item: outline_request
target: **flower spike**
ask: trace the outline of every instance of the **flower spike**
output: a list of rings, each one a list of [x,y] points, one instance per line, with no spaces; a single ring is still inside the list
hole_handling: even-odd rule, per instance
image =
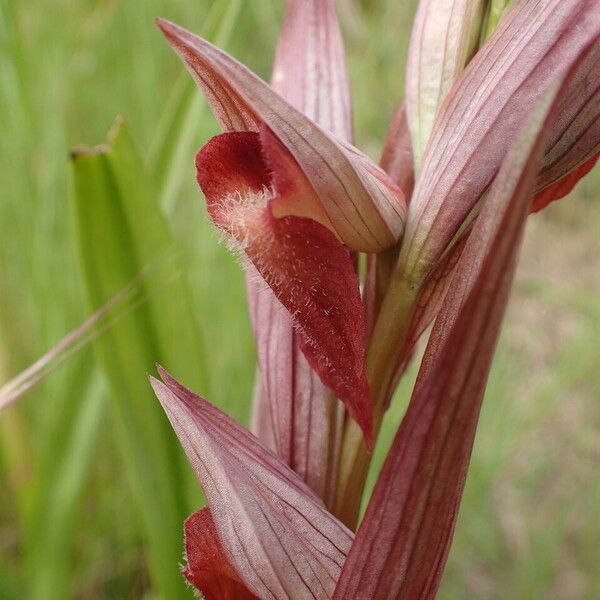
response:
[[[246,254],[292,317],[303,338],[302,349],[310,364],[322,380],[343,402],[364,431],[367,445],[371,444],[371,404],[364,368],[364,315],[358,292],[358,280],[346,249],[376,252],[396,243],[403,230],[405,204],[402,192],[383,171],[355,148],[326,131],[296,109],[263,81],[229,56],[203,40],[172,24],[159,20],[159,25],[205,93],[225,131],[220,142],[213,140],[197,155],[198,180],[206,196],[212,220],[227,233]],[[244,151],[235,147],[237,143],[248,146],[250,137],[243,143],[231,135],[249,135],[260,132],[252,158],[243,157]],[[322,1],[316,4],[318,17],[330,23],[333,16],[329,4]],[[330,88],[338,90],[343,79],[330,76]],[[249,195],[248,182],[262,181],[261,189],[254,187]],[[237,178],[239,187],[231,186],[237,167],[243,175]],[[265,167],[256,167],[262,155]]]

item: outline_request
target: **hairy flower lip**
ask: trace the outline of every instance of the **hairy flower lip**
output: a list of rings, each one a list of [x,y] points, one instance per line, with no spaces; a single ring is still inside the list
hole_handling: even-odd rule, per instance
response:
[[[302,352],[300,335],[294,327],[290,316],[271,291],[260,285],[259,275],[249,271],[247,277],[248,301],[256,344],[259,369],[255,388],[252,429],[268,446],[276,449],[278,453],[318,494],[329,508],[334,504],[337,468],[346,412],[343,405],[323,383]],[[352,101],[344,45],[334,4],[329,0],[304,1],[292,0],[287,3],[272,70],[271,87],[287,101],[321,127],[344,140],[353,142]]]
[[[318,198],[313,188],[295,159],[265,124],[260,127],[258,138],[262,163],[252,157],[253,151],[245,145],[241,150],[244,156],[240,155],[236,147],[230,146],[232,152],[231,161],[251,160],[251,164],[244,171],[243,176],[232,177],[222,171],[219,176],[224,179],[223,189],[216,191],[211,186],[217,178],[214,173],[205,173],[204,162],[213,145],[223,136],[230,135],[226,133],[215,136],[200,149],[196,158],[197,178],[198,183],[207,198],[213,198],[218,194],[223,197],[228,195],[237,194],[244,196],[251,192],[258,193],[265,191],[267,204],[274,218],[282,218],[288,216],[307,217],[319,223],[328,229],[343,243]],[[215,165],[211,160],[211,171]]]
[[[243,157],[239,155],[236,148],[230,147],[235,154],[230,160],[251,159],[252,163],[240,176],[228,177],[223,171],[219,174],[223,181],[223,189],[214,190],[214,183],[217,178],[214,173],[214,163],[211,162],[211,172],[207,174],[204,164],[206,154],[221,137],[229,134],[219,134],[210,139],[199,151],[196,158],[197,178],[198,184],[207,198],[213,198],[217,195],[224,197],[233,195],[246,196],[264,192],[266,203],[274,218],[282,218],[288,216],[307,217],[319,223],[328,229],[343,243],[318,199],[312,187],[295,159],[264,123],[260,128],[259,135],[260,153],[264,164],[260,164],[258,160],[252,160],[252,152],[247,152],[248,148],[242,148]],[[216,223],[226,228],[227,224],[221,223],[217,214],[211,215]]]
[[[368,448],[372,448],[372,414],[370,393],[365,371],[365,340],[366,325],[358,278],[348,251],[330,229],[314,219],[297,213],[275,217],[270,206],[278,201],[278,193],[289,206],[308,185],[299,169],[292,174],[294,162],[277,140],[265,130],[260,134],[253,132],[228,132],[215,137],[199,151],[196,160],[198,183],[206,195],[208,213],[215,224],[233,238],[291,316],[301,339],[300,348],[322,381],[346,406],[350,415],[362,428]],[[265,154],[261,139],[271,146]],[[268,165],[266,153],[271,160]]]
[[[259,600],[244,585],[225,553],[214,523],[210,508],[206,507],[189,516],[185,522],[184,529],[186,566],[182,569],[182,573],[191,584],[203,593],[206,600]]]
[[[313,188],[340,239],[354,251],[379,252],[395,244],[402,235],[406,218],[406,204],[403,192],[384,172],[360,151],[319,126],[283,98],[266,83],[237,61],[211,44],[176,25],[158,18],[157,23],[198,84],[203,88],[217,118],[225,131],[257,131],[264,122],[293,156]]]

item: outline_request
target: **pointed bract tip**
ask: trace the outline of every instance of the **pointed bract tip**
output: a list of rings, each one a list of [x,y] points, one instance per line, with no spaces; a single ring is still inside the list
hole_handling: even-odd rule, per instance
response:
[[[159,17],[155,17],[155,22],[158,27],[170,43],[174,39],[180,39],[182,32],[186,32],[180,27],[172,22]]]
[[[174,397],[173,393],[166,384],[161,381],[150,375],[148,378],[153,391],[160,404],[167,415],[171,414],[170,408],[172,401]]]
[[[155,24],[162,30],[160,31],[166,32],[172,25],[172,23],[160,17],[156,17],[155,20]]]
[[[179,390],[184,389],[184,386],[163,367],[159,364],[157,364],[157,369],[160,376],[166,387],[170,389],[175,393]]]
[[[157,379],[153,375],[148,375],[148,379],[150,384],[158,398],[162,405],[161,395],[167,387],[163,382]]]

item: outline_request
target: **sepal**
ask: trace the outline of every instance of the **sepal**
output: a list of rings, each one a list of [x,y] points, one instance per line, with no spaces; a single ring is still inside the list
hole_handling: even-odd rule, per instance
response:
[[[298,475],[267,449],[251,434],[209,403],[183,386],[159,367],[163,383],[151,377],[151,384],[182,444],[206,495],[222,550],[233,570],[249,591],[260,598],[287,600],[291,596],[298,598],[330,598],[354,535],[325,509],[322,502]]]
[[[264,123],[290,153],[306,177],[329,219],[337,236],[353,251],[378,252],[395,244],[403,233],[406,213],[404,194],[381,169],[355,148],[319,126],[283,98],[261,79],[227,54],[204,40],[173,24],[160,19],[156,22],[204,92],[224,131],[258,131]]]

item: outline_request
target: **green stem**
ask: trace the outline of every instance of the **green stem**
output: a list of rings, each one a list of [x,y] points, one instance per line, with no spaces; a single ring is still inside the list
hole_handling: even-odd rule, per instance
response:
[[[382,304],[373,332],[367,354],[367,374],[373,400],[373,439],[377,440],[396,368],[401,355],[413,312],[419,286],[408,280],[396,269]],[[338,484],[334,513],[343,522],[353,530],[357,525],[361,502],[372,457],[366,447],[361,431],[354,421],[348,419],[343,435],[341,451]]]

